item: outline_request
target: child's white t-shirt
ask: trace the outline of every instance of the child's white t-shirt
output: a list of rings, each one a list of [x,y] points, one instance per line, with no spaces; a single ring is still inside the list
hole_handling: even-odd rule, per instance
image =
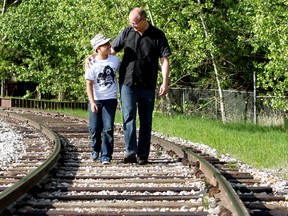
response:
[[[120,65],[120,61],[118,57],[113,55],[108,55],[108,58],[104,60],[100,60],[96,58],[93,59],[92,65],[90,65],[90,67],[85,70],[85,79],[92,80],[94,81],[93,88],[94,101],[95,100],[100,100],[113,99],[117,98],[118,84],[116,76],[116,73],[119,69]]]

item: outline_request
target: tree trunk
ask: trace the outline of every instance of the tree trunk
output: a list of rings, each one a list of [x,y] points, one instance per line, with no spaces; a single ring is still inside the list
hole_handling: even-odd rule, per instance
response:
[[[3,79],[1,79],[1,88],[0,92],[2,98],[3,97],[5,96],[5,80]],[[7,0],[4,0],[3,3],[2,12],[2,14],[3,16],[6,10],[7,4]],[[0,40],[0,44],[1,43],[5,40],[6,36],[4,36],[4,38]]]
[[[6,95],[4,93],[5,89],[5,81],[3,80],[1,80],[1,95],[0,96],[3,97]]]
[[[224,102],[223,94],[221,86],[221,82],[219,76],[219,74],[215,58],[212,50],[210,50],[210,53],[214,69],[216,81],[218,86],[219,96],[220,109],[221,113],[222,121],[224,123],[226,123],[226,116]],[[208,32],[208,28],[204,20],[201,7],[201,3],[200,0],[198,0],[198,4],[200,8],[200,17],[201,23],[203,27],[206,39],[209,35]]]
[[[7,7],[7,0],[4,0],[3,3],[2,12],[2,16],[5,12]]]
[[[64,91],[60,90],[58,93],[58,101],[60,102],[64,100],[65,95]]]

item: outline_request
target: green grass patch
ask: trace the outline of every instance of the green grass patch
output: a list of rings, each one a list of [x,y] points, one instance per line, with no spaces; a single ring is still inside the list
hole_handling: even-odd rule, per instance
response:
[[[249,164],[257,168],[282,169],[288,167],[288,129],[280,127],[268,127],[256,125],[249,123],[230,123],[224,124],[220,121],[181,115],[175,115],[171,116],[158,113],[154,113],[153,130],[157,131],[163,134],[180,137],[183,139],[198,143],[204,144],[216,149],[219,154],[230,154],[242,162]]]
[[[231,123],[223,124],[221,121],[182,115],[169,115],[155,112],[153,120],[153,130],[161,133],[162,134],[180,138],[194,142],[204,144],[217,150],[218,154],[230,154],[239,160],[260,169],[264,168],[269,169],[279,170],[283,169],[287,171],[288,163],[288,130],[287,126],[283,127],[272,127],[255,125],[251,123]],[[84,111],[63,110],[67,113],[84,117],[88,117],[88,113]],[[118,123],[122,123],[122,116],[118,110],[117,112],[115,122]]]

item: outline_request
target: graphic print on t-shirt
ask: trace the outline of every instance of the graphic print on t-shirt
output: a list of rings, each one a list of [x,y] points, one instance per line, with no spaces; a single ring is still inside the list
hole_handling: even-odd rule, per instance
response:
[[[97,84],[98,82],[100,86],[106,86],[108,89],[114,82],[115,84],[115,76],[116,76],[114,71],[108,64],[103,70],[103,72],[98,74],[97,80]]]

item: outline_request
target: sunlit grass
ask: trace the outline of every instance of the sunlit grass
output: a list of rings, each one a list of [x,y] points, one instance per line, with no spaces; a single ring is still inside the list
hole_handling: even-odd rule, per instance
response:
[[[259,168],[279,169],[288,167],[288,129],[279,127],[270,127],[258,126],[253,124],[233,123],[224,124],[220,121],[179,115],[177,116],[170,116],[157,113],[154,115],[153,128],[154,130],[172,136],[178,136],[182,138],[193,142],[205,144],[216,149],[219,154],[231,154],[239,160],[243,162]]]
[[[257,168],[265,168],[278,170],[282,169],[287,170],[288,164],[288,128],[260,126],[249,123],[230,123],[224,124],[220,121],[181,115],[169,115],[155,112],[153,120],[153,130],[159,132],[164,135],[168,135],[174,137],[179,137],[186,140],[207,145],[217,150],[218,154],[230,154],[239,160],[247,164],[249,164]],[[88,113],[84,111],[65,110],[65,112],[74,115],[79,115],[83,117],[87,117]],[[119,111],[117,113],[115,121],[117,123],[122,123],[122,117]]]

